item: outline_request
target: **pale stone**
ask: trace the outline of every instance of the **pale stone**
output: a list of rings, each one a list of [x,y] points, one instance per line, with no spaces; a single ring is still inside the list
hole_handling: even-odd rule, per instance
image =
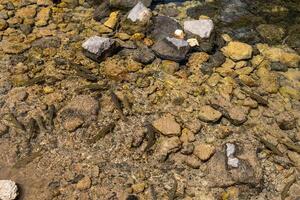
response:
[[[184,29],[185,31],[193,34],[198,36],[202,38],[209,38],[214,28],[214,25],[212,20],[210,19],[198,19],[200,20],[195,20],[185,21],[184,24]]]
[[[16,199],[16,198],[18,194],[18,188],[15,182],[14,182],[10,180],[0,180],[0,199],[3,200],[12,200]]]
[[[193,154],[199,158],[199,159],[203,161],[207,161],[215,152],[216,151],[214,146],[207,144],[198,144],[197,146],[196,144]]]
[[[137,3],[135,7],[132,8],[127,17],[129,19],[133,22],[142,21],[149,19],[151,16],[151,12],[147,7],[146,8],[142,2],[138,2],[140,3]]]

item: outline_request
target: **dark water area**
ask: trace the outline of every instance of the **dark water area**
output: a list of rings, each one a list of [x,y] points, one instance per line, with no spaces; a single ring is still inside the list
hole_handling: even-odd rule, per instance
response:
[[[200,15],[205,15],[214,20],[218,32],[223,33],[227,33],[233,36],[235,39],[254,44],[254,43],[263,42],[271,44],[287,44],[291,47],[300,52],[300,0],[261,0],[257,1],[253,0],[217,0],[210,3],[201,0],[201,5],[192,7],[187,10],[187,15],[192,18],[198,19]],[[180,4],[185,2],[181,0],[177,1],[165,0],[156,0],[154,4],[168,3],[172,2]]]

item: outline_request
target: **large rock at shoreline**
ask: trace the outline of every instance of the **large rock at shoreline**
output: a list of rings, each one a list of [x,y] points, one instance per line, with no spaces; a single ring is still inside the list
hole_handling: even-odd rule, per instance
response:
[[[153,23],[152,29],[150,35],[151,38],[156,41],[161,40],[167,37],[172,37],[174,36],[174,32],[178,29],[182,29],[182,28],[178,21],[175,20],[169,17],[163,16],[157,16],[152,19]]]
[[[187,52],[188,54],[189,49],[189,45],[187,42],[187,41],[175,38],[172,38],[168,37],[155,43],[152,49],[157,55],[159,57],[163,59],[170,60],[174,61],[179,62],[183,61],[186,57]]]
[[[117,49],[117,45],[114,39],[107,38],[96,36],[92,36],[94,37],[91,37],[82,44],[83,51],[86,56],[91,59],[97,62],[100,62],[107,57],[112,55],[115,51]]]
[[[136,4],[140,2],[142,3],[147,7],[151,6],[152,0],[110,0],[110,6],[115,8],[124,9],[128,9],[133,8]]]
[[[198,20],[193,20],[185,21],[184,24],[184,29],[185,31],[194,35],[201,38],[209,38],[214,28],[214,25],[212,20],[210,19],[200,19]]]

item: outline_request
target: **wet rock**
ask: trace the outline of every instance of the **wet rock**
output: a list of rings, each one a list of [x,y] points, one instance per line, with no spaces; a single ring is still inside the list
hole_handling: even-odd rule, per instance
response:
[[[68,8],[72,8],[72,9],[76,8],[79,4],[79,0],[61,0],[62,3],[66,3],[65,4]]]
[[[167,7],[162,10],[161,11],[162,15],[170,17],[174,17],[178,16],[179,12],[179,10],[175,7]]]
[[[15,182],[14,182],[10,180],[0,180],[0,199],[3,200],[12,200],[16,199],[16,198],[18,195],[18,188]]]
[[[184,61],[189,50],[189,44],[184,40],[179,39],[175,38],[170,38],[168,37],[164,39],[157,42],[153,45],[152,49],[157,55],[159,57],[163,59],[177,61],[175,62],[179,62]]]
[[[212,157],[216,150],[214,146],[207,144],[197,144],[199,145],[195,145],[194,151],[193,154],[198,157],[201,161],[206,161],[210,159]]]
[[[300,62],[300,56],[296,53],[294,52],[290,49],[285,49],[277,47],[270,47],[266,44],[257,44],[257,47],[260,53],[268,59],[273,62],[279,62],[288,65],[289,67],[293,67],[296,68]]]
[[[174,153],[180,150],[181,146],[181,142],[178,137],[172,137],[170,138],[166,138],[162,139],[162,140],[159,144],[157,148],[157,156],[160,162],[161,161],[165,161],[167,158],[169,154]]]
[[[90,188],[92,183],[91,179],[87,176],[83,178],[76,184],[76,188],[79,190],[85,190]]]
[[[247,121],[247,111],[243,107],[232,105],[231,102],[228,101],[224,98],[220,96],[213,98],[210,102],[212,107],[222,113],[222,115],[226,118],[233,124],[237,126],[242,124]]]
[[[209,60],[209,55],[207,53],[203,52],[198,52],[191,54],[191,56],[189,57],[187,65],[191,68],[193,69],[197,69],[201,66],[200,65]]]
[[[180,66],[179,63],[173,61],[167,60],[163,60],[161,64],[161,67],[163,71],[167,73],[172,75],[177,71],[178,71]]]
[[[29,6],[18,9],[15,15],[16,17],[25,18],[34,18],[36,14],[36,7],[34,4],[33,6]]]
[[[226,57],[228,57],[235,61],[237,61],[251,58],[252,56],[252,51],[253,51],[251,46],[247,44],[239,42],[228,42],[230,43],[226,46],[222,48],[222,51]]]
[[[183,144],[181,151],[182,154],[185,155],[189,155],[193,153],[195,147],[194,144],[188,143],[190,144]]]
[[[296,120],[293,115],[287,112],[284,112],[280,113],[280,114],[276,116],[276,121],[278,125],[281,128],[279,129],[286,130],[290,130],[295,128],[296,126]]]
[[[214,109],[210,106],[206,105],[207,106],[202,106],[199,111],[198,117],[201,121],[208,122],[216,122],[221,118],[222,114],[222,113]]]
[[[199,169],[201,165],[201,160],[195,156],[188,156],[184,161],[185,164],[190,167],[194,169]]]
[[[268,42],[274,43],[282,41],[283,38],[285,34],[285,30],[282,28],[278,26],[270,24],[261,24],[256,28],[257,30],[261,36],[263,38]]]
[[[151,6],[152,0],[110,0],[110,6],[115,8],[124,9],[128,9],[132,8],[137,5],[140,1],[142,3],[147,7]]]
[[[214,28],[214,25],[212,20],[210,19],[198,19],[200,20],[195,20],[185,21],[184,24],[184,29],[185,31],[194,35],[201,38],[209,38]]]
[[[207,17],[213,18],[216,14],[218,10],[218,8],[217,8],[211,4],[207,4],[209,3],[206,4],[197,6],[193,6],[193,7],[187,9],[187,15],[191,17],[191,18],[198,19],[202,15],[209,16]]]
[[[20,25],[20,30],[26,35],[27,35],[32,32],[32,28],[31,25],[23,24]]]
[[[111,12],[108,19],[106,20],[108,21],[105,21],[104,25],[109,28],[112,29],[114,29],[116,27],[118,20],[119,12],[117,11],[115,12]]]
[[[31,47],[30,45],[23,43],[16,43],[4,41],[2,41],[1,43],[0,41],[0,46],[5,53],[12,54],[18,54],[22,53]]]
[[[232,158],[236,158],[240,161],[238,163],[233,160],[228,163],[234,166],[230,166],[226,165],[228,164],[227,156],[221,151],[217,151],[213,157],[208,161],[208,167],[209,171],[207,177],[209,181],[209,185],[215,187],[225,187],[230,186],[234,184],[236,185],[243,184],[248,184],[255,187],[261,184],[262,176],[262,170],[259,162],[256,155],[256,149],[251,145],[253,144],[245,143],[242,147],[238,147],[239,151],[237,152],[236,148],[236,144],[234,149],[232,145],[229,146],[225,145],[226,153]],[[235,154],[235,157],[232,156]]]
[[[109,2],[110,1],[106,0],[104,1],[99,5],[95,8],[93,16],[93,19],[97,21],[101,21],[103,18],[108,17],[111,11],[109,6]]]
[[[154,41],[158,41],[163,39],[167,37],[173,37],[176,30],[178,29],[182,30],[182,28],[178,21],[177,21],[172,18],[165,16],[157,16],[153,18],[152,32],[151,30],[150,35],[150,36]]]
[[[83,51],[86,56],[91,59],[97,62],[101,62],[101,61],[109,56],[110,56],[116,51],[117,47],[115,40],[108,38],[101,37],[97,36],[92,36],[94,37],[91,37],[82,44]]]
[[[46,26],[48,23],[49,18],[50,20],[51,11],[50,7],[45,7],[47,8],[42,8],[38,13],[36,19],[35,25],[39,27],[42,26]]]
[[[133,185],[132,184],[132,188],[133,192],[137,194],[143,192],[144,191],[146,186],[145,183],[138,183]]]
[[[59,111],[58,115],[62,122],[65,129],[69,131],[73,131],[79,127],[86,121],[88,121],[94,119],[98,112],[99,108],[99,102],[93,98],[87,95],[81,95],[74,97],[68,104]]]
[[[179,124],[178,124],[173,116],[169,114],[166,115],[158,119],[153,122],[153,126],[164,135],[169,136],[180,136],[181,132],[181,128]]]
[[[8,26],[7,22],[5,21],[7,20],[1,19],[0,20],[0,31],[1,31],[5,30]]]
[[[288,71],[288,66],[285,65],[279,62],[272,62],[270,68],[271,66],[271,70],[276,71],[280,71],[284,72]]]
[[[225,56],[219,51],[216,52],[216,53],[209,57],[209,58],[208,62],[202,64],[201,67],[201,72],[204,74],[212,74],[214,68],[221,66],[226,60]]]
[[[39,39],[38,39],[33,42],[32,45],[33,47],[42,48],[40,49],[51,48],[59,48],[61,43],[61,40],[59,38],[55,37],[44,37]]]
[[[262,67],[257,70],[257,74],[260,78],[260,83],[263,90],[269,93],[275,93],[277,92],[279,88],[279,84],[277,80],[276,74],[275,74],[271,72],[265,67]]]
[[[138,33],[142,33],[147,31],[151,21],[150,21],[152,14],[150,10],[151,9],[149,9],[142,4],[144,3],[139,2],[135,7],[130,10],[125,21],[123,22],[122,23],[122,30],[130,34]]]
[[[152,62],[155,58],[155,55],[153,51],[147,47],[145,46],[144,46],[137,49],[129,50],[131,49],[125,49],[123,50],[119,53],[121,56],[132,57],[132,59],[143,64],[148,64]]]

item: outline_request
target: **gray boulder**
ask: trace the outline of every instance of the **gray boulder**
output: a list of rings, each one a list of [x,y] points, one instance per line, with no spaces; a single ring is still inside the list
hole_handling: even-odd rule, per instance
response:
[[[156,54],[159,57],[163,59],[172,60],[178,62],[185,60],[186,56],[190,48],[188,42],[184,40],[180,39],[167,37],[167,38],[158,41],[153,45],[152,49]]]
[[[86,40],[82,45],[83,51],[86,56],[91,59],[97,62],[100,62],[107,57],[110,56],[116,51],[117,47],[117,43],[113,39],[96,36],[93,36]]]
[[[182,29],[182,28],[178,21],[175,20],[169,17],[163,16],[157,16],[152,19],[153,23],[152,29],[150,33],[150,37],[156,41],[161,40],[167,37],[174,37],[174,32],[178,29]]]

